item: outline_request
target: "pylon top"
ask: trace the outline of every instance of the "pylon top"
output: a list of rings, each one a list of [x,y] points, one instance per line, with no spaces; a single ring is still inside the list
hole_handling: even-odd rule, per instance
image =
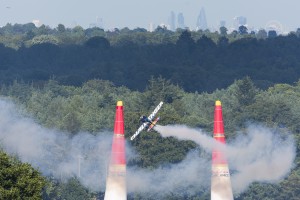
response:
[[[122,101],[118,101],[117,104],[117,106],[123,106],[123,102]]]
[[[123,103],[122,101],[118,101],[117,103],[116,110],[115,122],[114,129],[114,133],[116,134],[120,134],[124,135],[124,126],[123,109]]]
[[[217,100],[215,103],[215,106],[221,106],[221,101]]]

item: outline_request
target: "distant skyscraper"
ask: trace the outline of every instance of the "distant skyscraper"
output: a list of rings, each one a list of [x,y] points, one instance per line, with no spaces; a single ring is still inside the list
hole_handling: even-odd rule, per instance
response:
[[[234,18],[234,26],[237,30],[240,26],[246,26],[247,25],[247,21],[246,17],[240,16],[238,16]]]
[[[220,27],[226,27],[226,21],[225,20],[221,20],[220,23]]]
[[[101,17],[100,19],[97,15],[96,19],[96,23],[92,23],[88,26],[91,28],[97,27],[103,29],[104,29],[103,21]]]
[[[102,28],[104,28],[104,24],[103,19],[97,16],[96,19],[96,23],[97,27]]]
[[[174,12],[172,10],[168,20],[169,21],[168,24],[169,22],[169,27],[171,31],[175,31],[176,27],[175,22],[176,17]]]
[[[185,29],[183,28],[185,28],[184,19],[183,13],[179,13],[177,19],[177,28]]]
[[[206,17],[204,8],[202,7],[198,16],[197,21],[196,27],[197,25],[197,30],[206,30],[208,28],[207,25]]]
[[[153,32],[154,30],[154,26],[155,26],[151,21],[149,24],[149,29],[148,30],[149,32]]]

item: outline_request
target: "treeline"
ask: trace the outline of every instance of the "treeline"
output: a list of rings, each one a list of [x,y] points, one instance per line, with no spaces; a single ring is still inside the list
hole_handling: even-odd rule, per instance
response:
[[[221,27],[220,32],[178,30],[173,32],[159,26],[154,32],[148,32],[144,29],[140,28],[132,30],[126,28],[119,30],[105,31],[99,28],[90,28],[85,30],[79,26],[72,29],[66,28],[61,24],[56,28],[52,29],[46,26],[36,27],[32,23],[23,25],[6,25],[0,29],[0,84],[10,84],[16,80],[41,86],[51,78],[65,85],[81,86],[85,82],[91,79],[100,79],[112,81],[117,86],[125,86],[132,90],[144,91],[148,80],[152,77],[162,76],[187,91],[209,92],[227,87],[237,79],[247,76],[251,77],[256,86],[260,88],[267,88],[276,83],[286,83],[291,84],[297,81],[300,76],[300,29],[285,36],[277,36],[262,30],[257,33],[248,33],[246,27],[242,27],[237,31],[227,33],[226,27]]]
[[[299,155],[300,149],[300,113],[300,85],[298,81],[295,85],[277,84],[265,90],[258,89],[249,77],[237,80],[227,88],[208,93],[200,93],[196,92],[188,93],[178,86],[163,78],[151,78],[147,83],[145,91],[141,92],[131,90],[125,87],[117,87],[112,82],[94,79],[89,81],[78,87],[63,85],[54,80],[49,81],[42,87],[36,87],[32,84],[25,84],[16,82],[8,87],[4,85],[1,90],[1,95],[10,97],[17,103],[22,105],[28,113],[34,117],[36,121],[46,127],[61,129],[71,136],[76,134],[80,131],[87,131],[93,134],[100,134],[100,130],[107,129],[112,130],[116,102],[121,99],[124,103],[125,136],[140,156],[128,161],[128,165],[151,169],[170,163],[179,163],[185,158],[188,152],[194,149],[199,149],[196,144],[190,141],[179,141],[174,138],[163,138],[157,133],[148,134],[140,133],[138,140],[130,141],[130,137],[137,127],[139,116],[148,112],[160,101],[165,101],[164,107],[160,110],[161,125],[174,124],[185,124],[191,127],[198,127],[212,133],[213,127],[214,102],[218,99],[222,101],[226,136],[228,140],[232,140],[240,134],[239,130],[245,128],[249,122],[262,124],[282,131],[286,134],[292,134],[296,140],[297,155],[294,169],[280,184],[253,183],[249,189],[235,198],[239,200],[246,199],[298,199],[300,193],[299,189],[300,181]],[[94,197],[103,198],[103,193],[92,193],[82,186],[75,178],[66,183],[61,183],[56,180],[48,180],[48,189],[44,190],[43,199],[80,199],[73,195],[78,191],[81,199],[88,199]],[[166,196],[162,199],[209,199],[209,190],[203,191],[199,189],[198,193],[193,196],[175,192]],[[156,199],[146,194],[129,194],[128,199]]]

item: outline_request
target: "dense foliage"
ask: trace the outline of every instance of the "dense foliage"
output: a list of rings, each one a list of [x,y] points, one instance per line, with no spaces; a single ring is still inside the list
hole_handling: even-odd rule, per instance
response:
[[[109,80],[118,86],[124,85],[130,89],[142,91],[146,88],[147,82],[152,76],[156,77],[161,76],[180,86],[186,91],[192,92],[197,91],[207,91],[211,92],[215,90],[228,87],[235,79],[239,79],[245,76],[249,76],[259,88],[266,88],[275,83],[286,83],[291,84],[296,81],[300,75],[300,60],[299,56],[300,48],[300,30],[285,36],[268,37],[259,32],[255,34],[245,32],[245,28],[241,31],[228,34],[223,29],[219,32],[178,30],[173,32],[163,28],[157,28],[153,33],[139,28],[132,30],[126,28],[119,30],[107,31],[97,28],[84,29],[78,26],[72,29],[65,28],[61,23],[57,28],[52,29],[44,25],[38,28],[32,24],[18,25],[8,24],[0,29],[0,83],[11,83],[15,80],[22,80],[27,83],[41,85],[51,77],[63,84],[78,86],[91,79],[98,79]]]
[[[22,104],[31,115],[43,126],[59,128],[72,135],[82,130],[91,132],[93,134],[99,134],[100,130],[108,128],[112,130],[115,111],[115,105],[118,100],[123,100],[125,108],[125,135],[128,139],[138,126],[138,119],[140,115],[146,113],[151,109],[161,100],[166,103],[160,112],[161,124],[184,124],[194,127],[200,127],[211,133],[213,126],[213,119],[214,101],[218,99],[222,100],[226,134],[229,141],[239,135],[238,131],[250,122],[256,122],[281,129],[288,129],[294,135],[297,145],[297,157],[295,163],[295,167],[288,177],[278,184],[264,184],[254,183],[248,190],[236,197],[236,199],[295,199],[299,197],[300,174],[299,161],[300,139],[299,135],[300,129],[300,102],[299,98],[300,92],[300,84],[291,85],[285,84],[277,84],[267,90],[260,90],[256,88],[250,78],[247,77],[236,81],[226,89],[217,90],[212,93],[188,93],[169,81],[162,78],[150,79],[144,92],[132,91],[125,87],[117,87],[109,81],[97,80],[91,80],[78,87],[61,85],[52,79],[40,89],[33,86],[15,82],[12,86],[2,88],[1,94],[13,98],[18,104]],[[128,164],[150,169],[169,163],[177,163],[183,160],[190,150],[197,148],[195,143],[188,141],[179,141],[173,138],[162,138],[158,133],[148,134],[141,133],[138,140],[130,141],[138,153],[140,157],[128,161]],[[78,195],[84,195],[88,198],[97,196],[100,200],[104,193],[95,194],[90,193],[74,179],[65,185],[54,180],[45,194],[45,199],[54,198],[59,199],[63,197],[67,199],[73,195],[72,188],[76,188]],[[183,193],[166,195],[163,199],[209,199],[209,191],[200,191],[194,196],[187,196]],[[130,194],[127,199],[156,199],[144,194]]]
[[[14,200],[36,200],[41,199],[42,194],[42,190],[45,185],[45,180],[37,170],[33,168],[27,163],[20,163],[16,158],[11,158],[3,152],[0,152],[0,199],[3,200],[13,199]]]
[[[48,181],[46,186],[43,191],[43,194],[42,199],[45,200],[89,200],[95,199],[96,195],[89,191],[88,189],[81,185],[78,179],[74,177],[64,182],[53,179],[48,178]],[[99,198],[101,194],[99,192],[98,196]]]

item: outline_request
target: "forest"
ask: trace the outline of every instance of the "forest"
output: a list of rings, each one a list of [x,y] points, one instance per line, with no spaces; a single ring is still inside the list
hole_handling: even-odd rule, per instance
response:
[[[209,156],[193,141],[180,141],[172,137],[164,138],[155,132],[149,134],[142,132],[137,140],[129,141],[130,137],[137,127],[139,117],[155,107],[160,100],[165,102],[160,112],[160,125],[168,125],[183,124],[189,127],[201,129],[212,134],[214,105],[216,100],[222,100],[226,139],[230,142],[236,139],[251,124],[261,124],[280,133],[282,137],[294,137],[296,156],[291,172],[278,183],[262,182],[254,182],[243,192],[235,195],[236,200],[251,199],[298,199],[300,194],[300,161],[299,157],[300,147],[300,89],[299,74],[300,30],[285,36],[275,36],[264,31],[257,33],[249,33],[243,28],[230,34],[223,27],[220,32],[178,30],[174,33],[160,26],[152,33],[140,28],[133,30],[126,29],[107,31],[97,28],[84,29],[80,27],[69,29],[61,25],[54,29],[44,26],[36,28],[33,24],[15,25],[8,24],[0,29],[0,76],[1,86],[0,94],[2,98],[14,102],[22,116],[32,118],[34,122],[46,128],[59,130],[68,137],[74,138],[83,131],[95,137],[113,129],[116,102],[120,100],[124,101],[125,136],[130,146],[136,151],[138,156],[127,161],[128,166],[151,170],[181,163],[191,152],[196,152],[199,157]],[[46,176],[37,168],[32,167],[29,163],[22,163],[17,155],[7,155],[3,149],[0,158],[0,187],[1,199],[76,199],[103,199],[103,191],[95,191],[83,185],[76,175],[66,181],[62,181],[52,176]],[[210,198],[210,188],[200,188],[193,195],[180,190],[170,192],[158,198],[157,194],[132,192],[128,194],[128,200],[149,199],[184,199],[197,200]]]
[[[41,85],[51,78],[56,80],[60,83],[66,85],[80,86],[85,82],[91,79],[111,80],[116,86],[125,86],[132,90],[144,91],[148,81],[151,77],[162,76],[189,92],[209,92],[228,87],[234,80],[249,76],[258,88],[264,89],[276,83],[285,83],[292,84],[298,80],[299,74],[300,29],[285,36],[268,33],[262,30],[257,33],[248,33],[246,27],[227,34],[226,27],[221,27],[220,32],[178,30],[175,32],[159,27],[153,32],[148,32],[144,29],[139,28],[132,30],[126,28],[119,30],[105,31],[99,28],[90,28],[85,30],[79,26],[69,29],[60,24],[57,28],[51,29],[47,26],[35,27],[34,24],[16,25],[8,24],[0,29],[0,79],[2,84],[10,84],[15,80],[23,81],[32,84]]]

